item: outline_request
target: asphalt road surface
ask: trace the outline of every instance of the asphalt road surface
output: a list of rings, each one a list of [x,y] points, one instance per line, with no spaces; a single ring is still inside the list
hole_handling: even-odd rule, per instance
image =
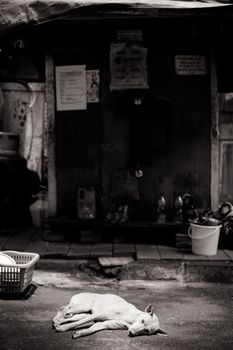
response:
[[[181,284],[177,282],[127,281],[122,282],[106,281],[100,284],[90,280],[83,283],[56,283],[48,283],[49,279],[53,282],[54,275],[47,275],[47,282],[42,282],[36,288],[33,294],[27,299],[14,300],[0,299],[0,350],[35,350],[39,349],[48,350],[129,350],[146,349],[173,350],[187,349],[210,350],[233,350],[233,284]],[[168,337],[154,335],[150,336],[128,337],[127,331],[121,330],[105,330],[76,340],[72,339],[72,331],[57,333],[52,327],[52,319],[60,306],[67,304],[71,296],[79,292],[116,293],[141,309],[151,302],[155,304],[155,312],[160,320],[161,327],[167,330]]]

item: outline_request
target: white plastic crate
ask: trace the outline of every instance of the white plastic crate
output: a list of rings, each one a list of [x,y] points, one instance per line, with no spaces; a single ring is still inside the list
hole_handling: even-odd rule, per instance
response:
[[[22,252],[14,251],[2,251],[2,253],[7,254],[15,260],[16,264],[12,266],[13,265],[3,265],[5,266],[0,265],[0,293],[21,293],[31,284],[33,275],[34,268],[36,263],[39,259],[39,254],[33,253]]]

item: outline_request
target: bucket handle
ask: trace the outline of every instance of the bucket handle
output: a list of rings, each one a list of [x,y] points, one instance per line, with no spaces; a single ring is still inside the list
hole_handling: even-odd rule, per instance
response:
[[[188,231],[188,235],[190,238],[198,240],[210,237],[211,236],[216,233],[221,226],[217,226],[214,230],[207,234],[203,236],[199,237],[193,237],[191,233],[192,228],[193,227],[189,226]]]

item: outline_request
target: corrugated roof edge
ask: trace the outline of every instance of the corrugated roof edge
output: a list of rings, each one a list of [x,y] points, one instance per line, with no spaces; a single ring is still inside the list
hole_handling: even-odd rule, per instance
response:
[[[140,14],[140,10],[144,15],[146,11],[150,12],[150,16],[162,16],[164,10],[167,15],[169,10],[174,11],[179,11],[181,10],[184,15],[184,10],[191,11],[196,11],[208,13],[208,11],[213,10],[222,12],[223,8],[227,14],[231,6],[233,9],[233,1],[200,1],[154,0],[111,0],[107,1],[95,0],[79,0],[81,1],[71,0],[1,0],[0,19],[0,32],[2,36],[9,31],[20,26],[37,24],[47,22],[56,19],[63,18],[75,11],[77,14],[78,8],[82,14],[83,10],[92,12],[96,10],[101,11],[102,8],[105,13],[109,10],[113,11],[113,6],[118,13],[119,13],[120,8],[131,11],[136,15]]]

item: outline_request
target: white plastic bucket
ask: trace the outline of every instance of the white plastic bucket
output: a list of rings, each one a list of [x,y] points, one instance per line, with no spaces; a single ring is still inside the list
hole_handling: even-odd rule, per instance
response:
[[[217,251],[220,231],[220,229],[222,225],[214,226],[205,226],[194,224],[190,224],[190,226],[188,230],[188,234],[189,236],[192,240],[192,252],[195,254],[200,255],[204,255],[209,256],[216,255]]]

